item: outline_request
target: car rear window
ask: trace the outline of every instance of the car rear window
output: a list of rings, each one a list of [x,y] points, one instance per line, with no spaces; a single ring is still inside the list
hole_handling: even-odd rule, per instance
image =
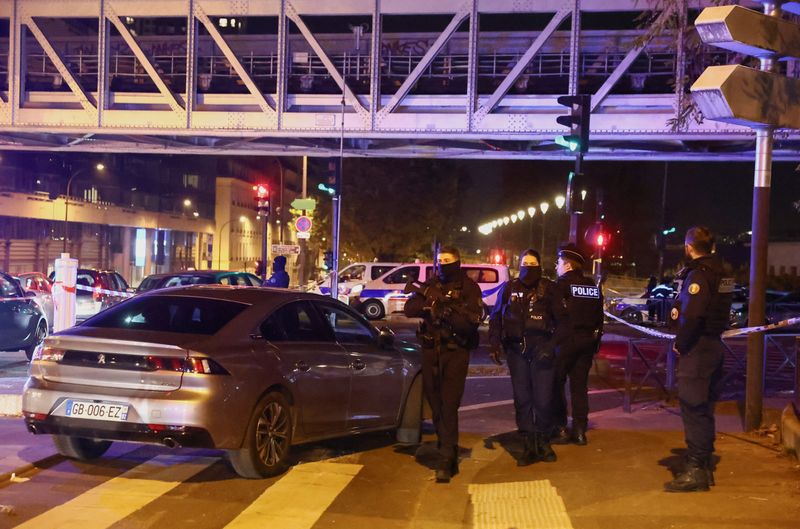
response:
[[[190,297],[161,296],[135,298],[115,306],[87,320],[83,325],[91,327],[112,328],[192,334],[213,335],[245,309],[249,305],[224,300]]]

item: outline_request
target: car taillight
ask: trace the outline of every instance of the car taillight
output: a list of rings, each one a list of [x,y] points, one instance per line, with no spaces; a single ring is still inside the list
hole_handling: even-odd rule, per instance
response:
[[[160,371],[158,370],[202,374],[221,374],[225,375],[229,374],[226,370],[213,360],[207,358],[195,357],[183,358],[169,357],[147,356],[145,359],[146,368],[152,371]]]
[[[102,285],[99,283],[95,283],[93,293],[93,298],[96,302],[101,300],[101,295]]]
[[[39,344],[34,351],[32,357],[32,361],[41,361],[60,362],[63,358],[66,351],[62,349],[46,346]]]

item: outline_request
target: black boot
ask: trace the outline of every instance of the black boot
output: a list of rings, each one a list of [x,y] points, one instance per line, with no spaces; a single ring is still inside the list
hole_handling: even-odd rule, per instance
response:
[[[704,465],[707,475],[707,479],[709,486],[715,486],[715,481],[713,471],[712,463],[711,461],[712,457],[710,456],[704,460]]]
[[[527,433],[523,433],[523,453],[517,460],[517,466],[527,466],[534,463],[539,460],[539,453],[537,439],[535,434]]]
[[[548,462],[555,462],[557,458],[556,454],[552,448],[547,434],[543,432],[537,432],[536,434],[539,458],[541,461]]]
[[[576,421],[573,424],[571,439],[571,443],[582,446],[587,445],[588,441],[586,435],[587,426],[586,423]]]
[[[451,455],[442,459],[436,473],[435,479],[437,483],[449,483],[453,476],[458,475],[458,448],[456,447]]]
[[[551,438],[551,443],[559,445],[569,444],[570,440],[570,435],[568,429],[564,426],[560,426],[555,429]]]
[[[705,491],[709,490],[708,470],[702,462],[690,458],[685,471],[669,482],[664,485],[665,491],[670,492],[684,492]]]

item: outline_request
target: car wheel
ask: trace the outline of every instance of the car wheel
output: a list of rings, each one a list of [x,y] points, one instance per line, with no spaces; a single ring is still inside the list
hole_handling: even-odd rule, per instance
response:
[[[242,477],[250,479],[258,479],[277,475],[284,472],[288,468],[288,464],[292,435],[292,419],[290,406],[285,396],[278,392],[269,392],[259,403],[254,411],[248,427],[244,444],[242,449],[230,451],[228,455],[235,472]]]
[[[63,455],[70,458],[80,460],[88,460],[95,459],[101,456],[108,450],[112,443],[111,441],[63,435],[53,435],[53,441],[58,452]]]
[[[641,313],[639,310],[631,309],[626,309],[621,316],[625,321],[636,324],[640,324],[643,323],[643,318]]]
[[[49,331],[47,322],[44,320],[40,320],[37,326],[35,335],[35,339],[33,343],[25,349],[26,356],[29,361],[31,360],[35,349],[47,336]]]
[[[383,318],[385,314],[383,306],[379,301],[375,300],[371,300],[364,303],[362,311],[366,317],[370,320],[375,320]]]
[[[411,445],[419,444],[421,440],[422,417],[423,401],[422,379],[421,375],[417,375],[413,380],[407,396],[400,421],[397,430],[396,437],[398,444]]]

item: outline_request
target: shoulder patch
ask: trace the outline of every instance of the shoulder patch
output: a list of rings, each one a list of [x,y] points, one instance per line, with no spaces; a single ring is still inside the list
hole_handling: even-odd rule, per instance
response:
[[[671,313],[670,311],[670,316],[672,320],[677,320],[679,316],[679,310],[676,308],[672,308]]]
[[[600,299],[600,295],[599,288],[595,286],[585,285],[570,285],[571,293],[573,297],[585,298],[594,299]]]
[[[689,294],[694,295],[700,292],[700,285],[697,283],[693,283],[689,285],[688,290]]]

